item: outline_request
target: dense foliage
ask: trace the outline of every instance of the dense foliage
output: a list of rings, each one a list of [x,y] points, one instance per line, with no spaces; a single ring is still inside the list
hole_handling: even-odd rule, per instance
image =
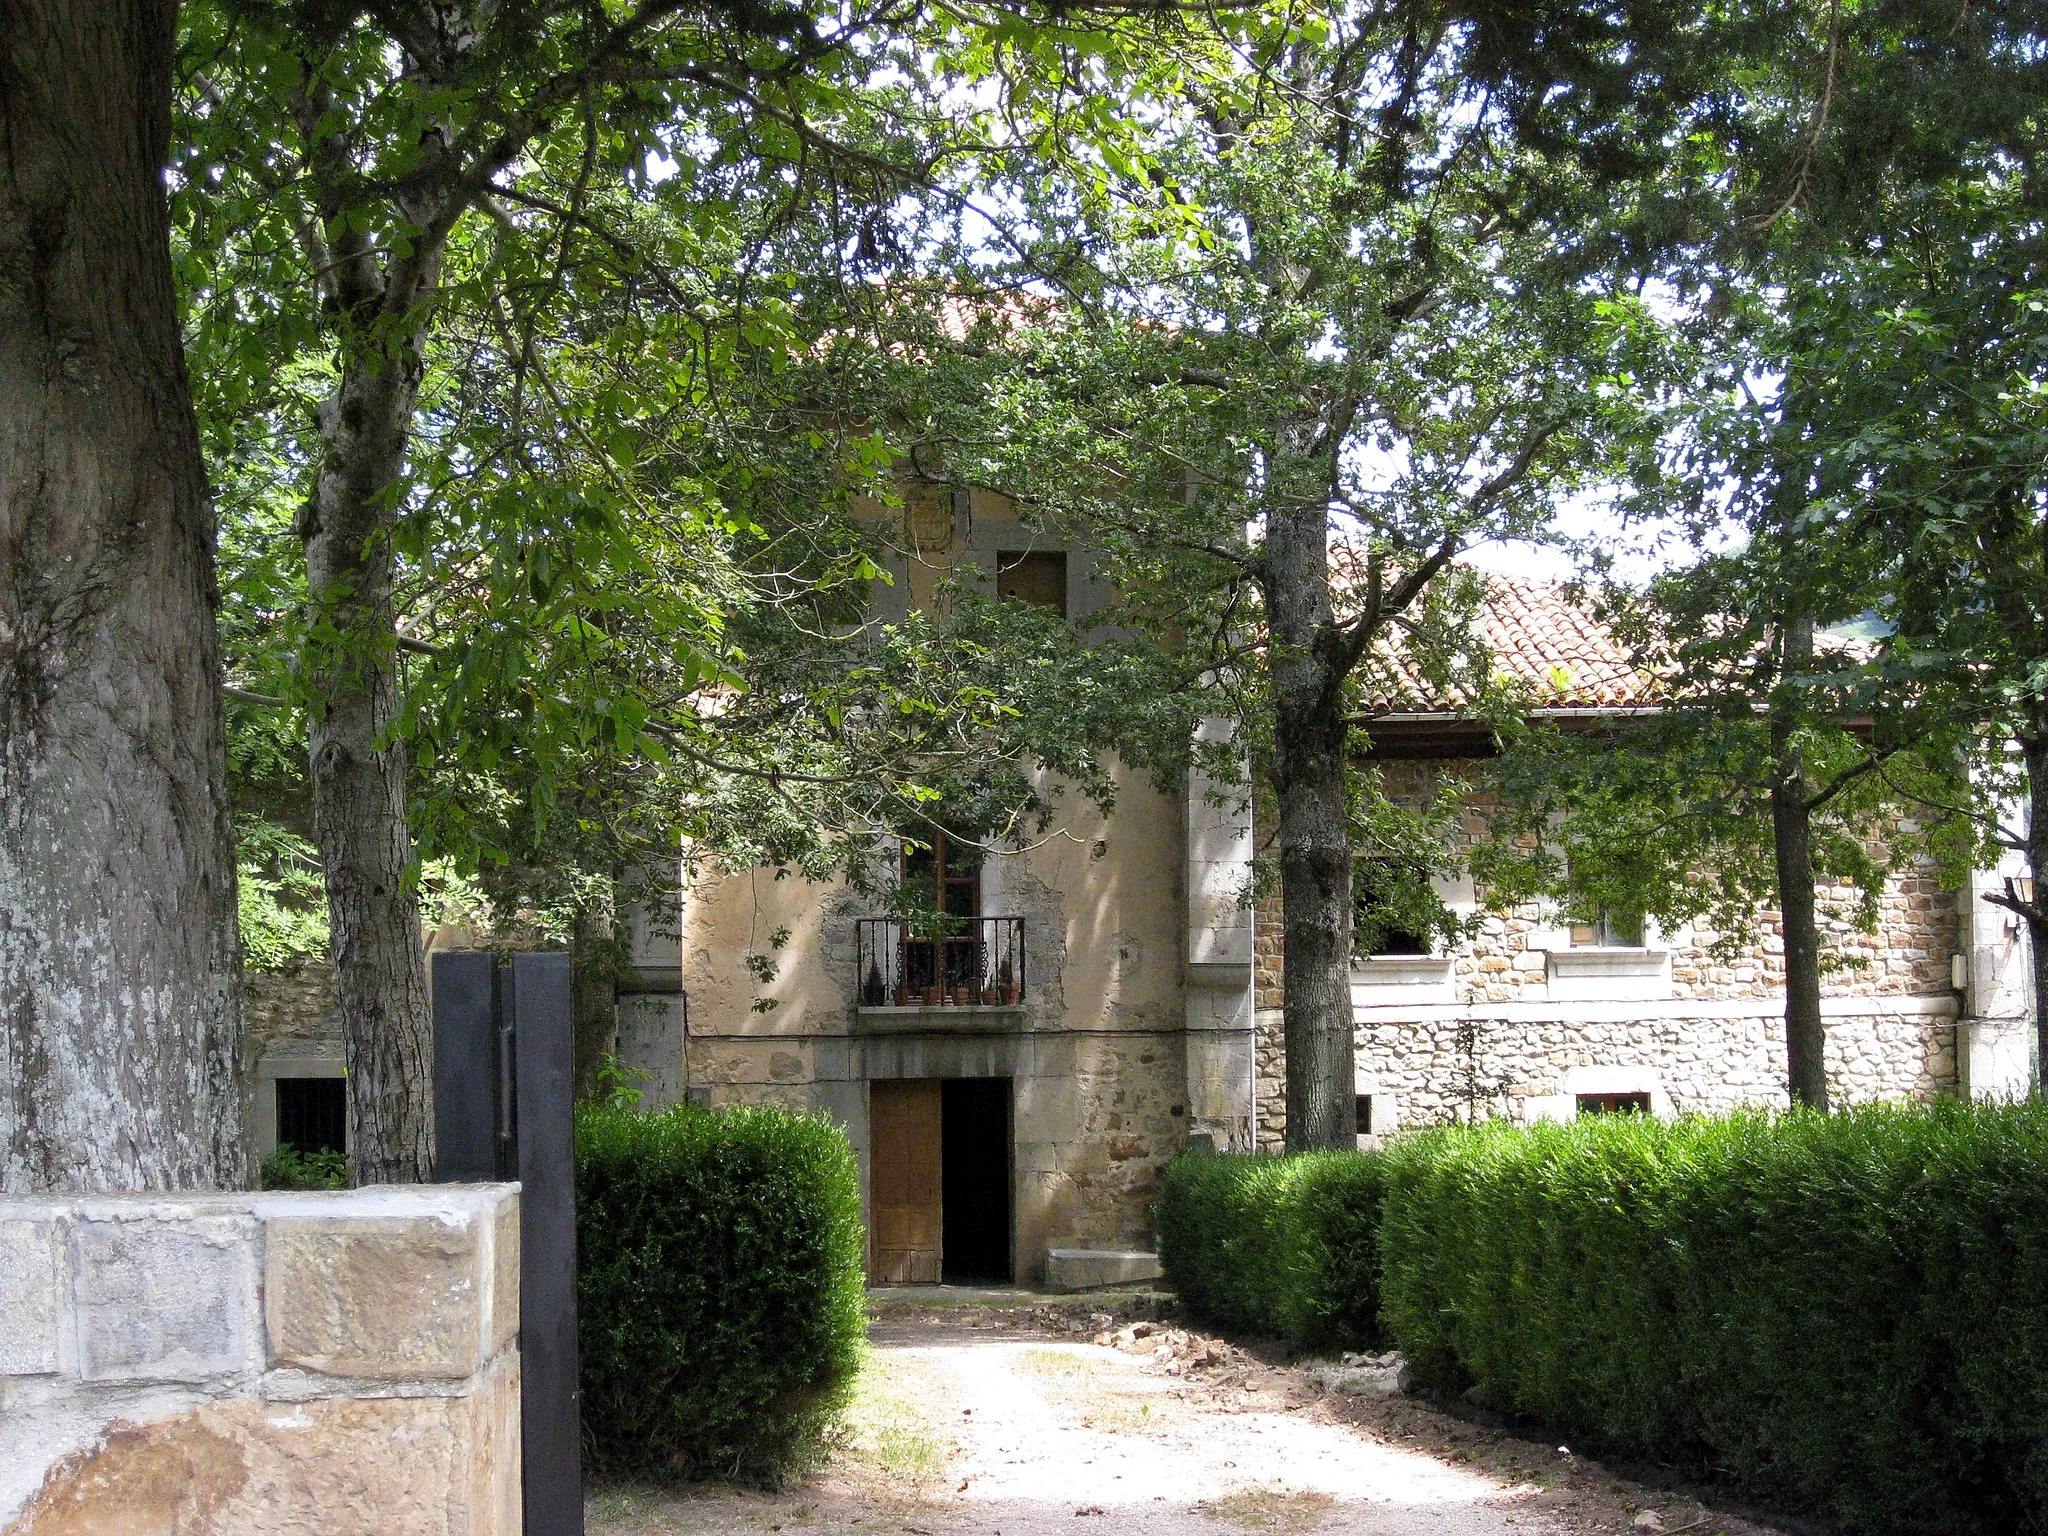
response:
[[[774,1481],[815,1454],[860,1368],[865,1330],[858,1181],[844,1134],[820,1120],[771,1108],[704,1109],[681,1104],[656,1116],[586,1106],[577,1126],[578,1298],[586,1456],[593,1472],[667,1479],[719,1477]]]
[[[1155,1212],[1163,1267],[1179,1299],[1197,1319],[1214,1327],[1286,1338],[1311,1347],[1358,1346],[1375,1339],[1378,1328],[1378,1240],[1383,1165],[1374,1157],[1316,1151],[1279,1158],[1188,1154],[1167,1167]]]
[[[347,1188],[346,1159],[341,1152],[329,1150],[302,1151],[288,1143],[279,1145],[273,1154],[262,1162],[259,1172],[259,1186],[265,1190],[317,1190]]]

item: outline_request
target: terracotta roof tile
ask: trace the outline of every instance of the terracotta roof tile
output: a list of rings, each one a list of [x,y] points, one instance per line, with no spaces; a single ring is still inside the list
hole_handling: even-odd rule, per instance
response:
[[[1520,580],[1490,573],[1483,576],[1483,594],[1477,632],[1490,652],[1487,669],[1495,678],[1504,674],[1528,692],[1539,709],[1640,708],[1657,702],[1657,678],[1634,665],[1627,647],[1594,612],[1591,602],[1560,583]],[[1389,683],[1382,706],[1394,712],[1455,712],[1471,701],[1466,689],[1431,684],[1391,646],[1378,658]]]

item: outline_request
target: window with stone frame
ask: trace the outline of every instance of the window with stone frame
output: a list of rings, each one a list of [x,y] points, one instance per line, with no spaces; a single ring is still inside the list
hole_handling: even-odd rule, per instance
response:
[[[1373,1095],[1368,1093],[1354,1095],[1355,1134],[1359,1136],[1370,1136],[1376,1134],[1374,1119]]]
[[[1641,913],[1632,914],[1601,908],[1590,920],[1572,922],[1570,930],[1572,947],[1577,948],[1645,948],[1645,925]]]
[[[1353,866],[1354,949],[1362,957],[1428,956],[1436,953],[1435,940],[1448,916],[1424,866],[1388,859],[1362,858]]]

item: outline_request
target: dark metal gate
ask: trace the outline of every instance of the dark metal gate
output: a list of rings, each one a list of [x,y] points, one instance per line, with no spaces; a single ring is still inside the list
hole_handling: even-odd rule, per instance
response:
[[[524,1536],[581,1536],[584,1530],[580,1467],[580,1403],[577,1331],[570,956],[558,952],[499,956],[486,951],[446,951],[433,955],[435,1050],[436,1177],[443,1182],[517,1180],[522,1184],[520,1236],[522,1423]]]

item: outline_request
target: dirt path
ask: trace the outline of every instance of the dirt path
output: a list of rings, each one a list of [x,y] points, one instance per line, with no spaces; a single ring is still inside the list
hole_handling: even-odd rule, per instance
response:
[[[1227,1345],[1160,1324],[1096,1330],[1112,1319],[1045,1306],[885,1314],[873,1327],[874,1355],[843,1442],[818,1478],[780,1495],[711,1488],[674,1495],[616,1488],[592,1496],[592,1536],[708,1536],[715,1532],[789,1531],[845,1536],[1224,1536],[1236,1531],[1361,1536],[1591,1536],[1595,1533],[1687,1532],[1689,1536],[1776,1536],[1773,1532],[1674,1495],[1645,1491],[1567,1453],[1497,1434],[1399,1396],[1341,1390],[1324,1370],[1272,1366]]]

